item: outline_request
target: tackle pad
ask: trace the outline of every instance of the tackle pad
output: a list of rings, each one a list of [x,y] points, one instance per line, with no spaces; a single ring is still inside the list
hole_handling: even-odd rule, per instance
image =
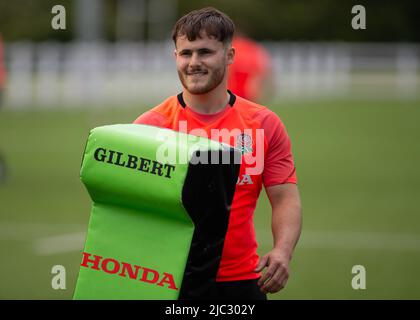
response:
[[[80,177],[92,200],[92,206],[84,250],[73,299],[200,299],[215,298],[215,281],[221,257],[229,220],[229,215],[240,167],[241,154],[239,150],[212,140],[166,129],[146,125],[123,124],[99,127],[91,130],[87,141],[80,172]]]

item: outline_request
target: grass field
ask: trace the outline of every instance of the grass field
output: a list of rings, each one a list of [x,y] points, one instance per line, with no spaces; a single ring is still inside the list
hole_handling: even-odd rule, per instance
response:
[[[287,287],[280,293],[270,296],[271,299],[420,299],[420,212],[418,201],[420,194],[420,101],[343,101],[307,102],[280,103],[273,107],[285,124],[292,140],[303,206],[303,231],[291,265],[291,275]],[[81,111],[16,111],[0,110],[0,153],[7,161],[8,179],[0,184],[0,299],[71,299],[81,259],[82,247],[77,245],[86,230],[90,211],[90,199],[79,179],[79,167],[89,129],[99,125],[130,122],[145,110],[128,108],[100,110],[96,109]],[[270,212],[267,197],[263,193],[254,216],[261,253],[268,251],[271,245]],[[66,290],[52,290],[51,285],[51,269],[53,265],[64,265],[67,272]],[[366,269],[366,290],[354,290],[351,285],[352,275],[351,270],[354,265],[363,265]]]

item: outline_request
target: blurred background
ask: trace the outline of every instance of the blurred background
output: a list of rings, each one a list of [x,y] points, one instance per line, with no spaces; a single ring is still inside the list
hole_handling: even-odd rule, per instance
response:
[[[234,21],[242,38],[253,39],[262,51],[263,58],[241,59],[260,62],[242,68],[261,71],[252,76],[263,78],[251,85],[254,100],[266,105],[278,114],[286,126],[292,142],[303,206],[303,231],[291,264],[291,275],[287,287],[269,299],[420,299],[420,279],[417,275],[420,263],[420,210],[417,205],[420,194],[420,44],[420,4],[415,1],[341,1],[339,6],[331,0],[302,1],[258,0],[225,1],[149,0],[66,0],[12,1],[0,0],[0,256],[0,299],[71,299],[76,281],[90,212],[90,199],[79,179],[79,171],[85,143],[90,129],[101,125],[130,122],[168,96],[181,91],[173,57],[174,46],[170,37],[172,27],[178,18],[189,11],[211,5],[227,13]],[[255,215],[260,254],[271,249],[270,206],[263,191]],[[63,265],[66,269],[66,290],[54,290],[51,286],[53,265]],[[360,264],[366,268],[366,290],[352,289],[352,267]],[[55,4],[65,7],[65,29],[53,29],[52,22],[58,13],[51,13]],[[366,11],[365,25],[355,18],[360,11],[351,13],[354,5],[362,5]]]

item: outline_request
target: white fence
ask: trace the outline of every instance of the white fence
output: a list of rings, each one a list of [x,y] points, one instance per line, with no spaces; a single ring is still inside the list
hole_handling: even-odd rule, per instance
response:
[[[155,104],[167,96],[178,93],[181,89],[177,76],[173,54],[173,44],[169,42],[142,44],[138,43],[96,44],[71,43],[67,44],[53,43],[37,43],[22,42],[6,44],[6,63],[8,71],[8,80],[5,96],[5,104],[11,109],[28,108],[59,108],[83,106],[114,106]],[[418,98],[419,86],[419,68],[420,46],[412,44],[361,44],[327,43],[266,43],[267,48],[272,52],[275,83],[275,99],[294,98],[319,98],[343,96],[377,98]]]

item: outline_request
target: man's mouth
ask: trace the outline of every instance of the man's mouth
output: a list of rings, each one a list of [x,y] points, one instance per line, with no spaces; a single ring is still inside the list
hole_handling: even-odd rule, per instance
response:
[[[195,71],[193,72],[187,72],[187,75],[190,76],[199,76],[207,74],[207,71]]]

